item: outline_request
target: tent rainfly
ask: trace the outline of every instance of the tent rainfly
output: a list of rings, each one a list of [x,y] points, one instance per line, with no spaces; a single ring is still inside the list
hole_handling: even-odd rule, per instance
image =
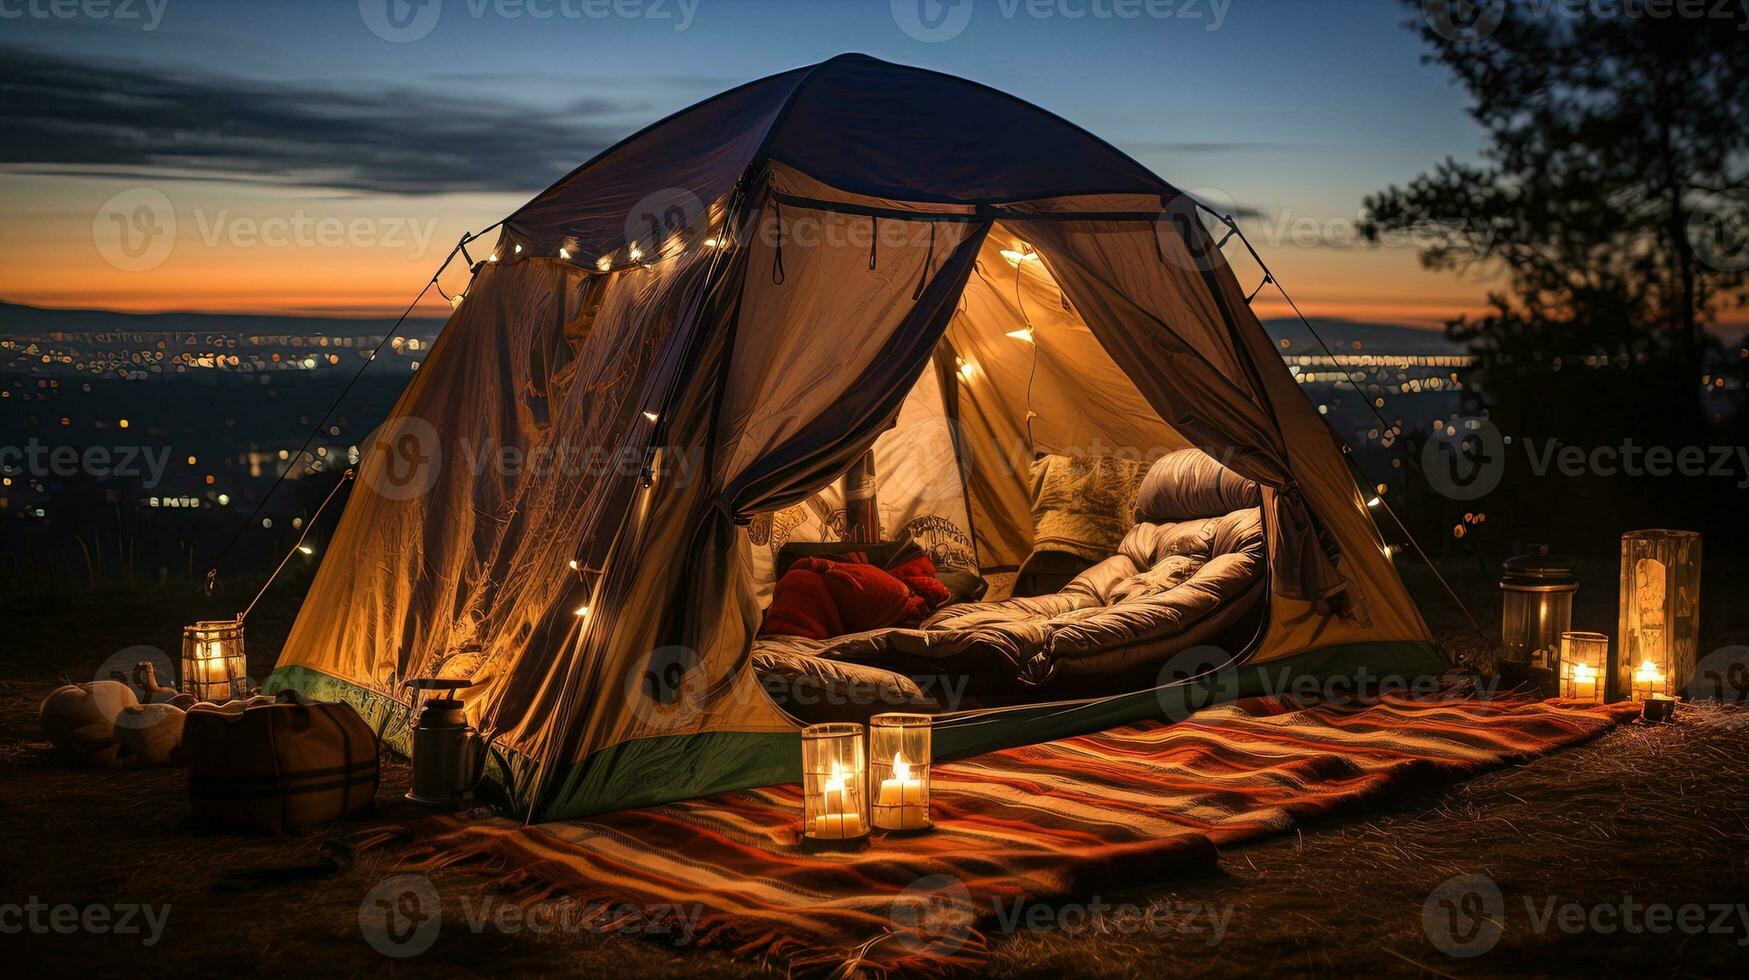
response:
[[[1219,696],[1236,696],[1293,678],[1424,677],[1445,667],[1396,571],[1336,440],[1283,363],[1190,198],[1092,134],[1006,93],[946,75],[848,54],[740,86],[662,120],[579,167],[508,217],[426,360],[361,459],[357,485],[268,685],[351,702],[393,734],[403,717],[406,680],[436,674],[470,678],[465,711],[493,741],[491,777],[529,820],[561,819],[799,778],[799,724],[760,687],[751,653],[771,572],[751,534],[831,486],[873,448],[883,514],[925,515],[987,575],[1015,568],[1033,546],[1026,464],[1032,453],[1125,453],[1144,458],[1196,445],[1259,486],[1267,549],[1268,606],[1255,639],[1219,671]],[[1107,696],[941,713],[935,724],[936,757],[949,758],[1190,710],[1211,690],[1207,674]]]

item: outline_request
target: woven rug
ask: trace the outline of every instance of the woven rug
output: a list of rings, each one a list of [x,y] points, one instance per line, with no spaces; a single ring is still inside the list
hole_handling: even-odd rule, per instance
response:
[[[415,871],[472,861],[500,871],[512,902],[535,903],[560,898],[593,910],[595,929],[671,930],[673,940],[761,959],[795,973],[942,974],[976,971],[988,956],[983,927],[1020,903],[1064,902],[1214,868],[1219,848],[1581,742],[1633,716],[1635,705],[1592,706],[1560,701],[1389,698],[1363,704],[1299,706],[1280,699],[1254,699],[1200,712],[1187,721],[1135,725],[936,766],[932,775],[933,832],[874,840],[867,849],[848,853],[806,853],[799,846],[800,787],[779,786],[529,828],[509,821],[435,818],[411,826],[416,840],[406,862]]]

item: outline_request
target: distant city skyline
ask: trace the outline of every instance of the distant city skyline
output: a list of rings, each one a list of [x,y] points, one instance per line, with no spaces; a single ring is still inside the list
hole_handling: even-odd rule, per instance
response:
[[[0,81],[9,98],[0,180],[12,225],[0,253],[0,301],[56,307],[349,316],[391,316],[405,306],[463,232],[491,225],[553,179],[641,126],[733,85],[850,50],[961,75],[1038,103],[1109,140],[1181,188],[1246,215],[1246,230],[1309,315],[1427,326],[1484,307],[1487,282],[1423,270],[1412,245],[1367,246],[1354,240],[1364,194],[1410,180],[1448,156],[1474,159],[1481,135],[1441,68],[1423,65],[1408,6],[1387,0],[1332,6],[1250,0],[1183,0],[1175,4],[1080,0],[832,3],[779,0],[625,0],[618,5],[577,0],[339,0],[310,4],[141,3],[125,18],[92,8],[24,5],[7,24]],[[1256,301],[1264,317],[1291,312],[1267,289]],[[434,292],[418,312],[437,317],[448,309]],[[443,281],[453,289],[465,275],[457,263]]]

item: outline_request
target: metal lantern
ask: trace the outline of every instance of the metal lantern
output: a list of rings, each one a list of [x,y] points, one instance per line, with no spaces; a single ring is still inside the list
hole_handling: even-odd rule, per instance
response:
[[[1649,700],[1652,696],[1671,696],[1684,689],[1694,673],[1698,644],[1701,537],[1699,532],[1657,529],[1630,532],[1622,536],[1618,659],[1613,676],[1613,699]]]
[[[872,823],[875,828],[891,831],[911,831],[928,829],[931,825],[929,815],[929,798],[932,720],[928,715],[905,713],[886,713],[874,716],[870,721]]]
[[[1560,661],[1560,694],[1564,698],[1603,704],[1607,685],[1607,667],[1609,639],[1604,633],[1569,631],[1561,634]]]
[[[1574,595],[1578,587],[1572,559],[1550,554],[1543,548],[1533,553],[1510,558],[1504,564],[1500,587],[1503,593],[1502,638],[1507,663],[1553,669],[1558,658],[1561,635],[1570,629]]]
[[[244,629],[242,620],[200,621],[183,629],[181,689],[202,701],[221,702],[248,696],[247,668],[244,644]]]
[[[863,726],[855,723],[829,723],[806,726],[802,731],[802,753],[804,798],[803,839],[808,842],[828,844],[863,841],[869,833],[867,798],[867,772]]]

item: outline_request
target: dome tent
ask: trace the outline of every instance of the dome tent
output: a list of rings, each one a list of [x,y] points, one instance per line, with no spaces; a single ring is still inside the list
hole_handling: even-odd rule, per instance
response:
[[[349,701],[394,732],[407,679],[434,674],[468,677],[467,714],[494,739],[494,777],[530,819],[559,819],[799,778],[799,723],[767,698],[750,664],[761,613],[755,522],[815,498],[871,449],[890,458],[939,436],[930,466],[882,466],[881,504],[937,513],[983,571],[1015,568],[1032,547],[1025,456],[1116,448],[1143,457],[1196,445],[1261,487],[1270,596],[1260,635],[1219,673],[1223,697],[1295,676],[1426,676],[1445,667],[1396,572],[1335,439],[1281,361],[1189,198],[1089,133],[1008,94],[953,77],[850,54],[743,85],[669,117],[602,153],[508,217],[426,360],[361,459],[358,483],[268,685]],[[1205,690],[1194,677],[1119,695],[942,714],[936,724],[937,757],[953,757],[1190,709]]]

